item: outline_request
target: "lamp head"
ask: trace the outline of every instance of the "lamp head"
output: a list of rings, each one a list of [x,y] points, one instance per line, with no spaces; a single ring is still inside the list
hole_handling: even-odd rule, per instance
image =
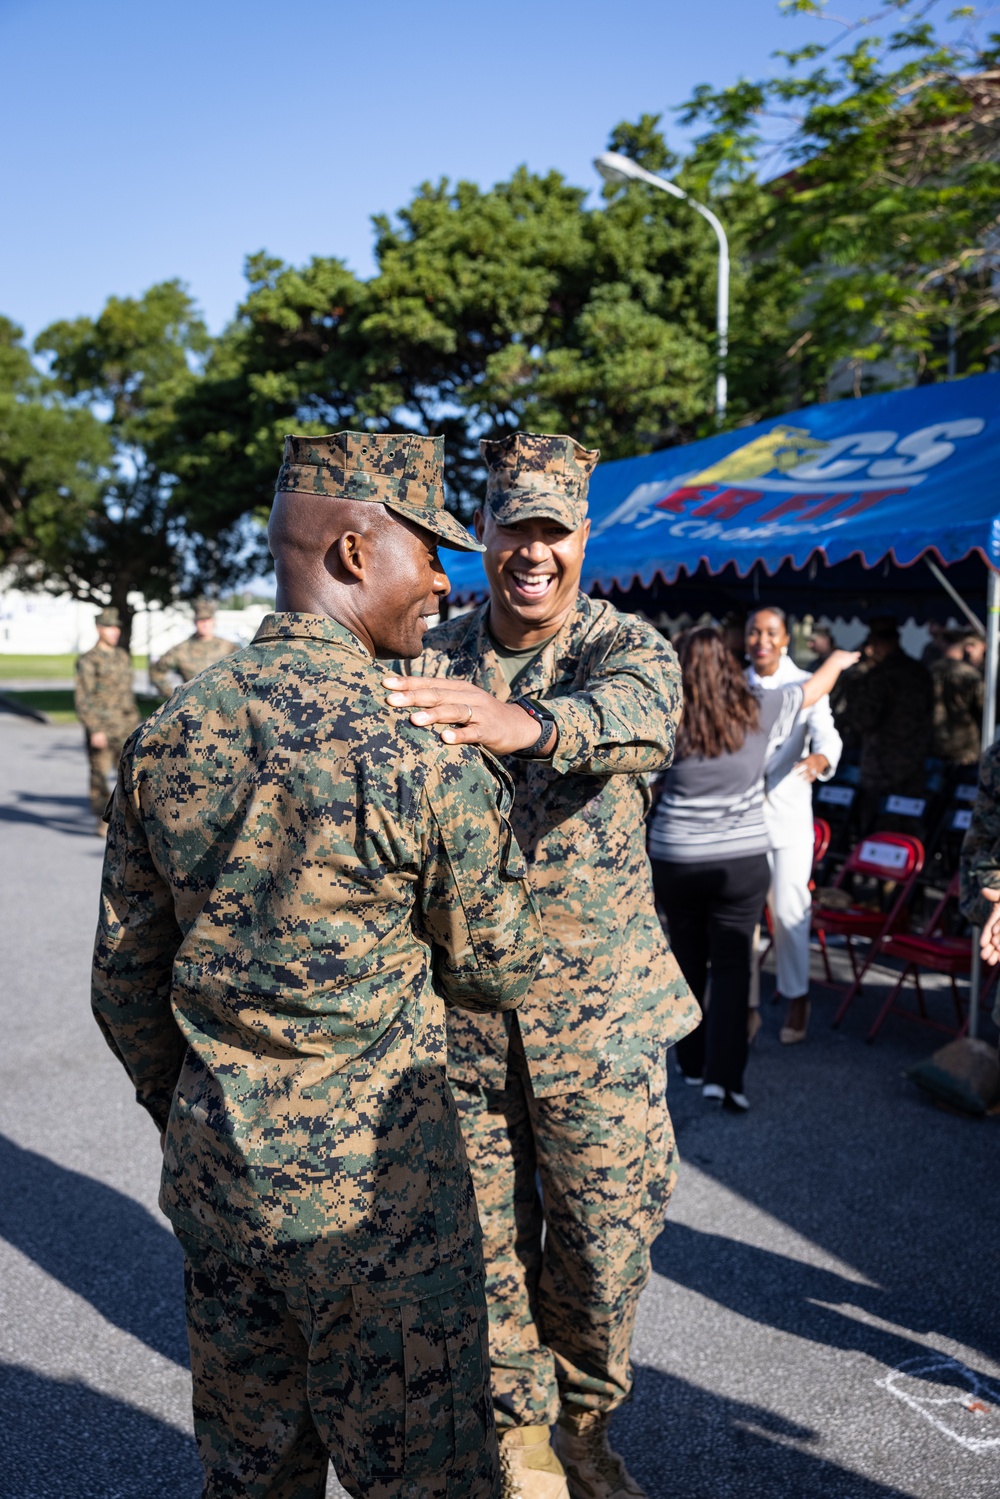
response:
[[[631,180],[642,180],[649,175],[641,166],[632,159],[618,152],[605,152],[595,158],[593,164],[598,173],[607,181],[615,183]]]
[[[631,158],[616,152],[606,152],[594,159],[594,165],[599,174],[608,182],[619,183],[633,180],[645,182],[666,192],[677,199],[687,200],[687,194],[673,183],[658,174],[649,171]]]

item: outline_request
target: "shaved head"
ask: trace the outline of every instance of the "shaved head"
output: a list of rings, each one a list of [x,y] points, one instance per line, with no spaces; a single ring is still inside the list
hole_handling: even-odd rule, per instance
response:
[[[278,610],[325,615],[348,627],[377,658],[407,658],[419,654],[427,618],[437,613],[440,599],[448,594],[449,584],[437,554],[437,538],[423,528],[387,510],[384,505],[287,491],[276,494],[267,531],[278,584]]]
[[[268,541],[280,583],[282,569],[307,565],[320,570],[330,550],[348,533],[373,539],[386,530],[392,519],[382,504],[334,499],[295,492],[279,492],[275,498],[268,525]]]

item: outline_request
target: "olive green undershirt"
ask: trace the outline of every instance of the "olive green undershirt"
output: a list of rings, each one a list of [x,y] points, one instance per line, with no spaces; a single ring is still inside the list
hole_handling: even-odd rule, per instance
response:
[[[541,653],[558,631],[539,643],[523,648],[515,649],[508,647],[497,640],[492,631],[488,630],[489,637],[492,648],[497,657],[509,687],[518,675]]]

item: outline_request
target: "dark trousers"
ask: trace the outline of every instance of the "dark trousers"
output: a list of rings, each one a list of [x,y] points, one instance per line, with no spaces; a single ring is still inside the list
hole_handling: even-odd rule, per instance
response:
[[[753,933],[761,915],[771,876],[765,853],[722,862],[669,862],[652,859],[655,895],[668,920],[671,946],[689,986],[703,1009],[709,965],[711,969],[711,995],[708,1013],[696,1030],[676,1045],[677,1059],[685,1074],[722,1086],[732,1092],[741,1092],[747,1053],[747,1033]]]

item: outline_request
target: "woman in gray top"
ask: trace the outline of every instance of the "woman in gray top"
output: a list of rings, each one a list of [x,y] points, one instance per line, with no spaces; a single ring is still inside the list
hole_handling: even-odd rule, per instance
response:
[[[764,781],[767,762],[796,726],[799,713],[830,691],[841,671],[858,659],[857,653],[836,650],[808,680],[765,693],[752,692],[715,626],[689,630],[679,645],[684,687],[684,711],[674,763],[663,779],[662,790],[651,824],[649,845],[657,898],[668,919],[672,947],[694,995],[702,1002],[710,967],[712,980],[711,1004],[705,1021],[676,1047],[678,1063],[690,1082],[703,1084],[703,1095],[741,1111],[749,1106],[742,1087],[747,1048],[747,1016],[753,931],[760,917],[769,882],[768,833],[764,818]]]

